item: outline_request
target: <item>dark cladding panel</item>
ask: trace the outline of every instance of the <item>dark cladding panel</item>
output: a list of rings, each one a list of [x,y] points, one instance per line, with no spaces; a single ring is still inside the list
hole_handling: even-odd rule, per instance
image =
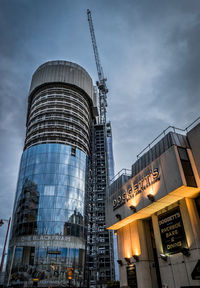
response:
[[[169,132],[168,134],[164,136],[164,137],[137,160],[132,166],[132,176],[134,176],[140,172],[140,171],[146,167],[153,161],[156,159],[172,146],[174,145],[183,147],[184,148],[189,148],[189,144],[185,135],[178,134],[174,132]]]
[[[187,137],[188,140],[191,147],[192,152],[194,157],[194,159],[199,176],[200,174],[200,155],[199,151],[200,135],[200,124],[199,124],[193,128],[193,129],[188,132]]]

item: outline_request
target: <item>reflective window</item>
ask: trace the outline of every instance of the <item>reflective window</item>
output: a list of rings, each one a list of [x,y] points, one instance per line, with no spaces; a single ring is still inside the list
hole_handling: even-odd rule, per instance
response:
[[[58,281],[62,287],[66,287],[66,275],[67,267],[73,268],[72,279],[75,279],[79,281],[83,281],[83,273],[80,269],[83,264],[84,254],[84,250],[75,248],[55,247],[16,247],[14,254],[14,259],[11,273],[10,277],[10,281],[33,281],[32,279],[36,277],[40,279],[40,283],[42,283],[42,280],[49,281]]]
[[[45,185],[44,188],[44,195],[49,195],[53,196],[55,193],[55,186],[49,186]]]
[[[83,237],[83,220],[84,206],[85,184],[85,176],[87,157],[85,153],[77,148],[75,156],[71,156],[71,147],[63,144],[42,144],[31,147],[24,152],[22,156],[14,210],[12,237],[23,235],[32,235],[36,234],[41,235],[51,234],[58,235],[72,235],[76,237]]]
[[[21,247],[16,247],[15,251],[14,260],[14,264],[17,265],[21,264],[22,260],[22,258],[23,248]]]

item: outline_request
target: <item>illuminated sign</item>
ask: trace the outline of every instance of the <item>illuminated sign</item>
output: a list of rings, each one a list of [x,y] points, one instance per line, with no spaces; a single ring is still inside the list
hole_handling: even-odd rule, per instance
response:
[[[25,237],[23,236],[19,238],[21,242],[22,241],[32,241],[30,242],[35,241],[60,241],[71,242],[70,237],[66,236],[56,235],[35,235],[33,236],[25,236]]]
[[[164,253],[171,254],[180,252],[182,249],[187,247],[187,245],[185,233],[182,220],[181,213],[179,207],[177,207],[173,209],[159,216],[158,215],[158,220],[162,242],[163,248]]]
[[[127,190],[126,191],[122,191],[120,195],[115,199],[113,201],[113,210],[114,210],[125,204],[125,203],[134,197],[139,194],[153,184],[159,180],[160,180],[160,176],[158,168],[153,169],[155,170],[149,172],[149,174],[148,174],[142,178],[137,182],[133,183],[133,186],[129,186]]]
[[[52,255],[56,254],[55,255],[61,254],[61,251],[52,251],[54,250],[50,251],[50,250],[46,252],[49,254],[54,254]]]

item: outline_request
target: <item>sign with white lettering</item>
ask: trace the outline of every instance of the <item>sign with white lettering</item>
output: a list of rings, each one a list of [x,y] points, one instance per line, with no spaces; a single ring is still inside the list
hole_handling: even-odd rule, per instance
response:
[[[180,252],[182,248],[186,248],[187,246],[186,238],[183,224],[180,209],[181,208],[177,207],[159,216],[158,217],[158,221],[160,229],[161,236],[163,248],[164,253],[172,254]]]
[[[49,250],[48,249],[47,254],[58,255],[62,254],[61,253],[61,251],[57,251]]]
[[[128,187],[126,191],[121,191],[121,192],[117,198],[113,200],[113,210],[114,210],[120,207],[130,200],[131,199],[135,197],[150,186],[156,182],[160,180],[160,174],[158,168],[153,169],[153,171],[150,171],[147,175],[143,177],[138,181],[133,183],[133,188],[132,185]]]
[[[23,241],[65,241],[70,242],[70,237],[66,236],[58,235],[35,235],[33,236],[24,236],[24,237],[22,236],[20,240]]]

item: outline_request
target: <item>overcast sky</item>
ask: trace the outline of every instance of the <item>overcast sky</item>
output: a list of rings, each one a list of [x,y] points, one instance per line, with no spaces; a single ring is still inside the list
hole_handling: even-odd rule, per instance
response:
[[[78,63],[86,69],[95,83],[97,75],[86,13],[87,8],[91,9],[100,57],[109,90],[108,101],[108,118],[112,122],[115,165],[115,173],[124,168],[130,168],[136,159],[136,155],[163,130],[170,125],[185,128],[200,115],[200,40],[200,0],[170,0],[166,1],[142,0],[58,0],[0,0],[0,140],[0,182],[1,186],[0,195],[0,219],[11,216],[15,192],[20,159],[23,148],[27,102],[27,98],[32,74],[39,65],[49,60],[66,60]],[[5,233],[6,225],[0,229],[0,253]]]

